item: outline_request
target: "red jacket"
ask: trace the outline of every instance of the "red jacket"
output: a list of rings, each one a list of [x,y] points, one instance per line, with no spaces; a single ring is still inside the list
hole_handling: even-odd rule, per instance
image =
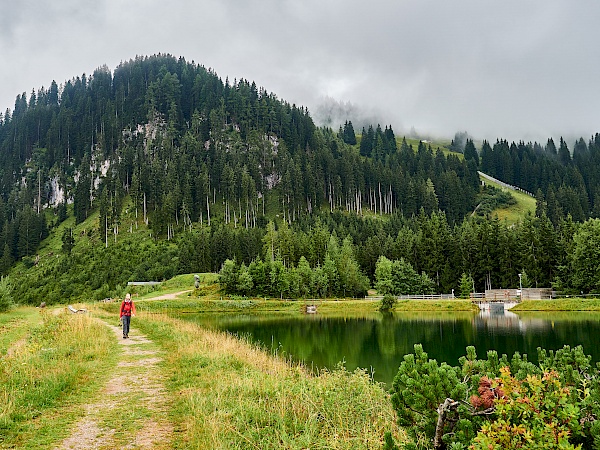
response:
[[[123,301],[120,308],[120,318],[123,316],[131,316],[131,315],[136,313],[136,311],[135,306],[132,300],[128,301],[124,300]]]

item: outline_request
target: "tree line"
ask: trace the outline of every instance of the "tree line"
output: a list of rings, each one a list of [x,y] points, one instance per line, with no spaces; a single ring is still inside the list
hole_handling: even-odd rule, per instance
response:
[[[587,219],[600,217],[600,180],[597,169],[600,162],[600,134],[594,134],[587,143],[582,137],[576,141],[571,152],[565,140],[561,137],[558,146],[551,137],[544,146],[538,143],[510,142],[500,139],[493,145],[484,140],[480,152],[482,171],[509,184],[515,185],[535,195],[539,205],[538,216],[543,210],[555,226],[568,214],[578,223]]]
[[[559,291],[583,293],[598,292],[597,278],[600,274],[597,264],[600,254],[595,250],[600,247],[600,219],[590,219],[579,225],[569,216],[560,221],[559,227],[554,227],[547,216],[528,215],[521,223],[509,226],[497,219],[473,217],[451,226],[443,212],[425,213],[422,209],[420,214],[407,218],[396,214],[384,222],[340,213],[300,222],[289,227],[285,221],[276,226],[273,222],[253,240],[254,246],[247,240],[236,247],[235,231],[231,230],[228,253],[212,269],[220,270],[228,259],[224,286],[228,292],[243,295],[281,294],[277,289],[262,282],[257,282],[253,271],[258,263],[266,275],[260,275],[269,282],[274,262],[284,271],[312,273],[305,278],[306,291],[301,296],[318,297],[342,294],[335,284],[328,285],[340,272],[339,265],[335,275],[325,270],[329,277],[321,279],[331,247],[336,255],[340,238],[348,248],[345,252],[349,274],[357,269],[369,279],[366,285],[358,281],[352,286],[362,286],[362,293],[369,287],[375,287],[382,293],[405,294],[449,293],[464,294],[466,282],[478,292],[491,288],[532,287],[553,287]],[[206,234],[206,244],[198,246],[205,248],[212,239]],[[361,280],[360,275],[351,275],[350,280]],[[298,295],[293,289],[284,296]],[[237,285],[240,274],[246,278]],[[328,286],[323,290],[317,286]]]

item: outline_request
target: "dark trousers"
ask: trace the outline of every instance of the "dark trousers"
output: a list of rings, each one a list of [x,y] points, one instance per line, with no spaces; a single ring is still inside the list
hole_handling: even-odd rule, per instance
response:
[[[129,331],[130,327],[131,316],[125,315],[122,316],[123,330],[123,334],[124,336],[128,336]]]

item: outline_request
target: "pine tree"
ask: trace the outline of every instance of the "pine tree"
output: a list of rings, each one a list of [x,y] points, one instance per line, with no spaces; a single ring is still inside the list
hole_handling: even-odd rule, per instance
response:
[[[560,141],[560,143],[558,151],[558,158],[560,162],[561,163],[566,166],[567,165],[571,162],[571,155],[566,143],[561,136]]]
[[[546,145],[545,150],[546,154],[552,158],[556,158],[557,156],[557,150],[554,142],[552,138],[549,138]]]
[[[463,272],[459,281],[459,294],[460,298],[466,299],[469,298],[473,288],[473,282],[472,278],[465,273]]]
[[[87,217],[91,207],[91,200],[90,202],[91,191],[90,160],[86,155],[80,165],[79,172],[80,176],[75,187],[74,198],[74,212],[76,224],[82,223]]]
[[[12,265],[14,261],[13,259],[11,250],[8,244],[5,244],[4,247],[2,257],[0,260],[0,276],[7,274]]]
[[[73,237],[73,232],[72,228],[65,228],[61,239],[62,241],[62,251],[67,254],[70,254],[72,249],[73,249],[75,242],[75,241]]]
[[[466,161],[473,160],[478,167],[479,163],[479,156],[475,147],[472,139],[467,139],[465,144],[464,151],[464,157]]]
[[[356,145],[357,141],[354,129],[351,121],[346,121],[344,125],[343,132],[342,131],[343,141],[347,144],[352,145]]]
[[[547,214],[548,208],[547,210],[547,205],[544,198],[542,190],[538,188],[538,189],[535,196],[536,200],[536,205],[535,216],[540,218],[543,214]]]
[[[492,170],[493,172],[493,160],[492,149],[488,142],[484,139],[481,149],[481,169],[485,174],[493,175]]]
[[[365,134],[364,126],[360,146],[360,153],[361,155],[370,157],[372,153],[375,142],[375,132],[372,126],[373,125],[369,125],[368,130]]]

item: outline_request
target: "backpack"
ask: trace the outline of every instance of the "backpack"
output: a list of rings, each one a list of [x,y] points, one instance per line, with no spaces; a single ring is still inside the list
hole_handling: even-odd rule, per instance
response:
[[[125,301],[123,307],[123,314],[126,315],[130,315],[132,307],[132,303],[130,300],[129,302]]]

